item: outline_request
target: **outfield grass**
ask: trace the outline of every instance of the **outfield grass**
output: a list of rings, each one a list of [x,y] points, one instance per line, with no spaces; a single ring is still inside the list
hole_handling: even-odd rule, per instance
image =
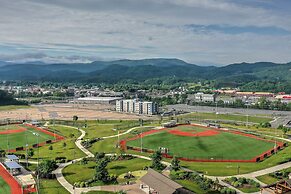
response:
[[[70,165],[64,168],[63,173],[64,176],[69,183],[73,184],[76,182],[85,181],[94,177],[95,171],[96,162],[92,161],[89,161],[88,164],[84,165],[77,163]],[[110,162],[107,167],[109,174],[113,174],[118,176],[125,173],[130,172],[141,170],[146,166],[150,166],[151,162],[143,159],[136,158],[131,160],[115,161]]]
[[[226,120],[237,121],[246,122],[247,118],[246,115],[232,114],[225,114],[219,113],[221,114],[209,113],[191,113],[189,114],[178,116],[178,118],[183,118],[185,119],[190,118],[198,120],[210,119],[214,120],[218,119],[219,120]],[[250,115],[249,117],[248,115],[248,121],[254,123],[268,122],[272,121],[272,118],[270,117],[262,117],[254,116]]]
[[[59,183],[56,179],[40,179],[40,193],[43,194],[69,194],[69,192],[63,187]]]
[[[244,136],[222,131],[218,134],[213,136],[197,137],[179,136],[170,134],[166,131],[163,131],[156,133],[143,137],[142,141],[143,143],[143,148],[151,149],[152,150],[156,150],[160,147],[164,147],[169,149],[169,155],[193,159],[221,159],[228,160],[226,159],[239,160],[249,160],[253,158],[274,147],[274,143],[267,142]],[[194,130],[197,132],[205,131],[206,129],[198,127],[190,126],[179,126],[172,128],[184,131]],[[141,143],[141,139],[137,139],[132,141],[128,141],[127,146],[140,147]]]
[[[10,189],[9,185],[5,182],[1,176],[0,177],[0,194],[6,194],[10,193]]]
[[[52,140],[55,138],[54,137],[37,130],[30,127],[24,126],[26,125],[11,125],[10,128],[13,128],[13,126],[17,129],[17,128],[22,127],[27,129],[26,131],[17,133],[7,134],[0,134],[0,149],[4,149],[5,150],[9,148],[10,149],[14,149],[17,147],[25,147],[27,143],[30,146],[37,143],[39,141],[40,143],[48,140]],[[33,135],[33,133],[37,133],[39,134],[38,138],[40,139],[38,140],[37,141],[37,136]]]

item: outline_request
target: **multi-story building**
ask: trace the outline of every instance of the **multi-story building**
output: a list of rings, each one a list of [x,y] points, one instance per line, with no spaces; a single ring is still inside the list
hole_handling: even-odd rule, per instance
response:
[[[153,102],[146,102],[140,101],[136,99],[130,99],[128,100],[118,100],[116,103],[116,111],[120,112],[124,112],[142,114],[153,115],[158,113],[158,107],[157,103]]]

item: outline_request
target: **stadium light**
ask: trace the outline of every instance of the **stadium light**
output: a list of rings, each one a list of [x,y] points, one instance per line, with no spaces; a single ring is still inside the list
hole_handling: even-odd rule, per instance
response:
[[[37,140],[37,153],[38,151],[37,156],[37,172],[38,170],[37,175],[37,193],[39,194],[40,187],[38,186],[40,186],[39,175],[39,134],[34,132],[33,131],[33,135],[36,136]]]

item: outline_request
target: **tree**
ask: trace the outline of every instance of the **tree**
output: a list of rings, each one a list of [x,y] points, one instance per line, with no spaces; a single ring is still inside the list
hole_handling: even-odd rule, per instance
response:
[[[51,144],[48,149],[52,151],[53,150],[53,146]]]
[[[63,142],[63,147],[64,149],[67,145],[66,142]]]
[[[105,157],[105,153],[103,152],[97,152],[95,155],[96,162],[99,160],[104,158]]]
[[[158,170],[163,170],[165,166],[161,163],[162,157],[162,155],[160,151],[159,150],[157,151],[153,154],[151,155],[152,161],[151,169],[152,168]]]
[[[171,166],[172,170],[177,171],[181,168],[180,163],[180,162],[176,156],[174,156],[171,162]]]
[[[29,148],[28,151],[28,157],[31,158],[34,154],[34,150],[31,148]]]
[[[75,121],[75,123],[78,119],[78,116],[74,115],[73,117],[73,121]]]
[[[40,177],[44,178],[48,178],[54,169],[55,170],[57,167],[56,162],[53,160],[46,160],[42,161],[39,165],[38,170],[37,168],[37,173],[38,173]]]
[[[282,130],[284,134],[285,136],[286,134],[289,130],[287,127],[283,127]]]
[[[96,162],[95,173],[95,179],[98,181],[103,181],[101,182],[106,183],[110,182],[110,177],[107,169],[106,168],[108,164],[109,160],[107,158],[103,158],[101,159]]]

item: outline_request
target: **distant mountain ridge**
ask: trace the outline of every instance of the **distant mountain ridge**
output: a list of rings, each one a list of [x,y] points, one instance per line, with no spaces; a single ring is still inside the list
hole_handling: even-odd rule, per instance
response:
[[[291,63],[279,64],[268,62],[246,63],[238,63],[220,67],[210,66],[200,66],[177,59],[169,59],[160,58],[156,59],[130,60],[101,61],[97,61],[90,63],[54,64],[31,64],[27,63],[23,64],[11,64],[7,65],[3,63],[0,69],[0,80],[13,80],[36,81],[48,81],[71,82],[80,82],[113,83],[125,80],[131,80],[139,82],[149,79],[173,78],[189,80],[199,80],[203,79],[214,80],[237,81],[241,81],[245,80],[249,81],[269,79],[284,80],[291,81]]]

